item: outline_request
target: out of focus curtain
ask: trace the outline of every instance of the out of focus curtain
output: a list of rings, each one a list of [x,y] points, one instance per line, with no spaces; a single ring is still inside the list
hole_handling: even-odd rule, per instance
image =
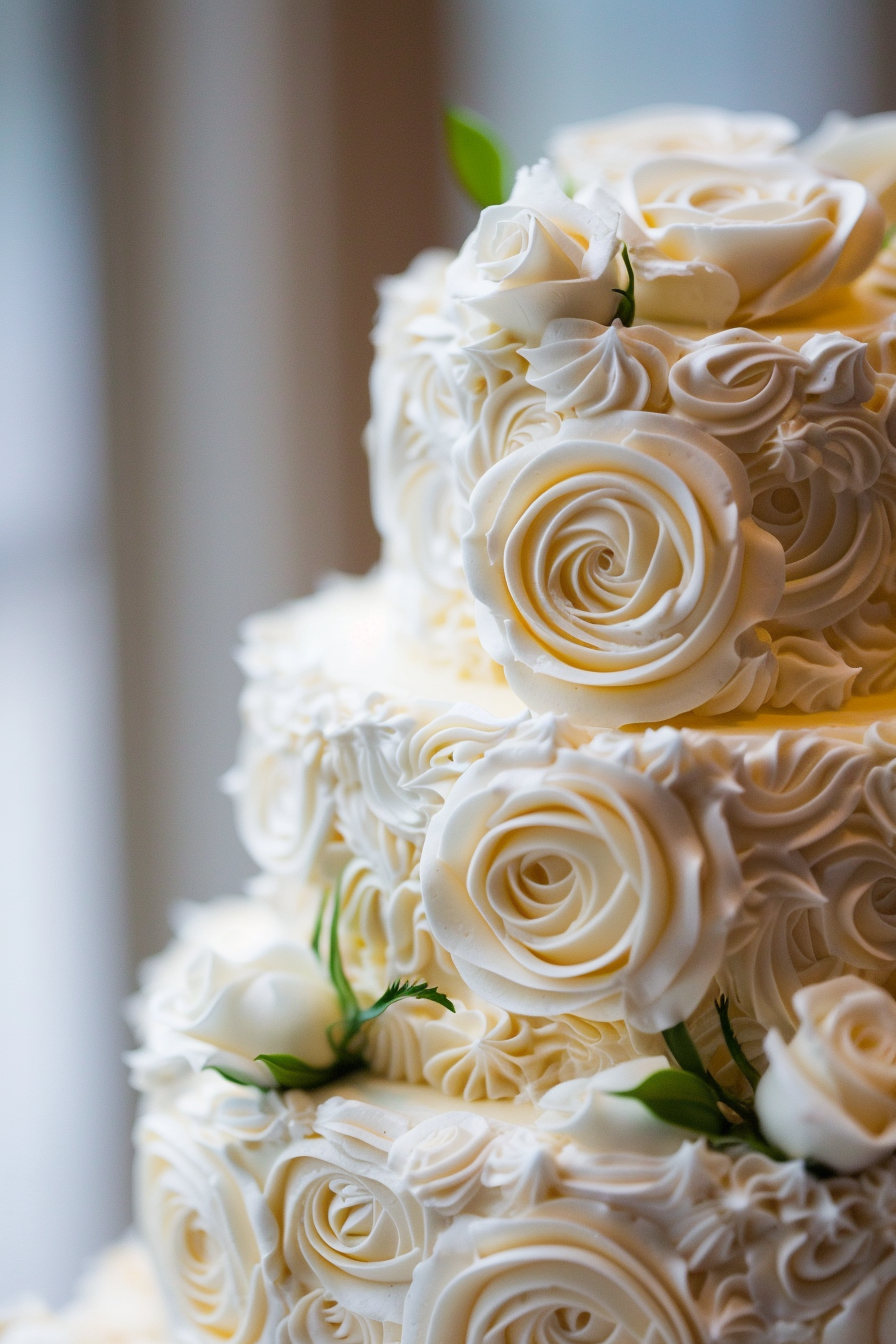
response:
[[[889,0],[680,0],[377,0],[0,0],[0,991],[0,1299],[29,1286],[61,1301],[82,1261],[127,1222],[128,1112],[117,1007],[139,959],[164,945],[169,904],[237,889],[250,871],[215,781],[233,759],[239,677],[230,657],[240,620],[256,609],[308,591],[328,568],[363,569],[375,556],[361,443],[375,276],[402,268],[423,245],[458,242],[472,218],[441,164],[439,105],[462,100],[495,119],[521,161],[536,157],[553,124],[651,101],[706,101],[786,112],[808,130],[832,104],[856,114],[896,104]]]
[[[125,1042],[119,1004],[129,982],[121,856],[113,591],[108,535],[97,106],[97,36],[90,7],[81,0],[0,0],[0,1299],[31,1286],[57,1299],[66,1293],[87,1252],[126,1226],[129,1100],[119,1058]]]

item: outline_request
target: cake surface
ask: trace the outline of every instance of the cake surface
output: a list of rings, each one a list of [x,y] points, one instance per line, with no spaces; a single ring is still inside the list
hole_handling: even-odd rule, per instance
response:
[[[230,780],[241,836],[260,871],[248,893],[180,912],[175,943],[149,967],[136,1004],[137,1208],[178,1340],[324,1344],[894,1344],[896,1314],[896,305],[879,170],[872,191],[842,166],[860,126],[790,149],[797,131],[782,119],[666,108],[558,134],[550,164],[522,170],[508,202],[488,207],[457,257],[427,252],[382,289],[367,445],[384,562],[367,579],[335,580],[314,597],[250,621],[244,631],[243,741]]]

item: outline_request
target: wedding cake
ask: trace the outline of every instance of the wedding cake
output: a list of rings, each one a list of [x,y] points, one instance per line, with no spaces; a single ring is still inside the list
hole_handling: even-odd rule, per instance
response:
[[[243,740],[229,779],[241,835],[260,872],[247,894],[180,911],[174,944],[149,967],[134,1011],[138,1222],[167,1305],[173,1340],[201,1344],[894,1344],[896,1337],[896,254],[884,239],[896,175],[896,133],[890,121],[836,119],[803,144],[785,119],[678,108],[649,110],[556,133],[549,160],[520,171],[507,202],[488,205],[458,255],[428,251],[381,288],[367,445],[382,564],[367,578],[331,580],[315,596],[247,622],[241,647]]]

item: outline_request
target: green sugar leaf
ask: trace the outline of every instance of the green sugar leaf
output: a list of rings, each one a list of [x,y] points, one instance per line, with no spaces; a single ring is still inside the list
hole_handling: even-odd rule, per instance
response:
[[[663,1037],[674,1059],[680,1068],[701,1078],[706,1077],[706,1071],[698,1051],[685,1024],[682,1022],[662,1032]]]
[[[627,246],[624,242],[621,249],[621,254],[628,278],[628,282],[625,289],[614,288],[613,291],[621,296],[613,320],[619,320],[624,327],[631,327],[635,317],[635,278],[628,251]]]
[[[358,1026],[375,1019],[394,1003],[407,999],[428,1000],[439,1004],[453,1013],[456,1011],[452,1001],[438,989],[423,982],[413,983],[409,981],[402,982],[396,979],[386,990],[374,1004],[360,1013],[358,1020]]]
[[[356,996],[346,974],[342,960],[338,936],[341,899],[341,879],[334,891],[330,933],[329,966],[330,977],[338,998],[343,1018],[348,1025],[353,1027],[358,1017],[360,1009]]]
[[[512,158],[496,129],[484,118],[469,109],[453,106],[444,108],[444,126],[449,160],[460,184],[479,208],[503,203],[508,198],[513,184],[514,170]]]
[[[719,1109],[714,1092],[707,1082],[692,1073],[671,1069],[665,1069],[649,1076],[635,1089],[614,1094],[640,1101],[658,1118],[666,1123],[711,1136],[725,1135],[730,1127]]]
[[[272,1085],[266,1085],[258,1083],[254,1080],[242,1077],[220,1066],[210,1064],[204,1066],[204,1069],[217,1072],[221,1076],[228,1081],[235,1084],[246,1087],[255,1087],[264,1092],[274,1090]]]
[[[329,889],[325,888],[321,896],[316,917],[312,935],[311,944],[312,949],[319,962],[321,959],[320,947],[323,929],[323,925],[326,909],[329,899],[330,894]]]
[[[360,1062],[354,1057],[342,1059],[327,1067],[313,1066],[294,1056],[287,1054],[260,1054],[256,1059],[267,1066],[274,1078],[278,1089],[311,1089],[325,1085],[333,1081],[352,1069],[360,1066]]]
[[[747,1058],[730,1023],[729,1008],[729,1001],[723,994],[715,1004],[725,1042],[732,1059],[739,1070],[754,1092],[760,1079],[760,1074]]]

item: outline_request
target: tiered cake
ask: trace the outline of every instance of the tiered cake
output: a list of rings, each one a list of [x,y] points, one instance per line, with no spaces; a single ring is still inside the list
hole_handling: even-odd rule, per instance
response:
[[[458,256],[428,252],[381,288],[368,441],[375,517],[385,545],[380,569],[247,624],[242,651],[244,738],[230,782],[245,843],[262,871],[249,894],[184,913],[174,945],[150,968],[135,1016],[141,1042],[133,1067],[144,1096],[137,1132],[138,1213],[180,1341],[295,1344],[892,1344],[896,1339],[896,455],[896,257],[882,248],[885,212],[865,185],[814,166],[836,150],[840,172],[868,127],[837,125],[793,152],[794,128],[780,119],[667,108],[559,133],[548,162],[521,172],[507,204],[488,207]]]

